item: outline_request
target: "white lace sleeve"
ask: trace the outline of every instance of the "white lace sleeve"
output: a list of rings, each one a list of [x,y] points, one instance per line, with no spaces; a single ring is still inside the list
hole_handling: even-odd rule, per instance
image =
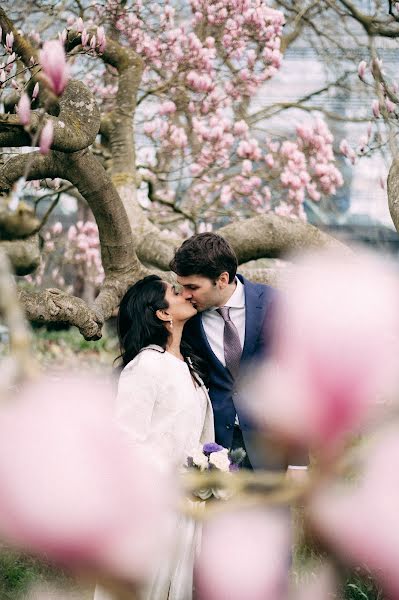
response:
[[[116,420],[120,428],[127,433],[132,440],[136,442],[142,443],[146,441],[150,433],[151,425],[151,420],[158,393],[157,379],[154,374],[149,365],[144,362],[139,360],[136,364],[130,364],[122,371],[119,382],[116,404]]]

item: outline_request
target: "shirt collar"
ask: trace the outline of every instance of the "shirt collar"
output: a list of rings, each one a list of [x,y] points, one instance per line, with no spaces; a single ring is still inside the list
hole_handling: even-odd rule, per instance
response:
[[[224,306],[234,308],[245,308],[245,295],[244,286],[242,282],[237,278],[235,278],[236,287],[233,293],[229,299]],[[209,309],[216,311],[218,307],[213,307],[215,308]]]

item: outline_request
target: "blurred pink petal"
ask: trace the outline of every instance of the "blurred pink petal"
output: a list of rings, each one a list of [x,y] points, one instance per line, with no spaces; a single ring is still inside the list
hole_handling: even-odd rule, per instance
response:
[[[169,509],[175,499],[173,482],[150,466],[149,460],[137,449],[132,447],[113,421],[112,412],[112,397],[105,383],[93,379],[42,381],[23,390],[15,402],[2,408],[0,416],[0,536],[8,542],[32,552],[42,554],[71,568],[80,569],[102,570],[113,575],[134,579],[147,575],[155,558],[166,542]]]
[[[398,569],[399,559],[399,487],[398,483],[399,463],[399,429],[392,428],[372,443],[364,475],[360,482],[343,485],[329,486],[317,494],[311,503],[309,513],[312,522],[317,531],[337,552],[341,554],[355,566],[366,566],[396,599],[399,595],[399,573]]]
[[[45,124],[40,135],[39,145],[41,154],[47,154],[50,150],[53,141],[54,131],[53,123],[49,118]]]
[[[242,600],[246,598],[253,600],[264,600],[268,598],[275,600],[286,600],[290,555],[290,547],[289,520],[284,518],[281,514],[259,509],[251,510],[235,510],[214,517],[204,525],[201,552],[196,565],[196,589],[199,600]]]
[[[21,97],[21,98],[18,104],[18,115],[22,124],[24,125],[28,125],[30,121],[31,113],[31,104],[29,96],[25,92]]]
[[[337,584],[331,566],[328,564],[324,564],[315,572],[306,573],[306,575],[302,575],[302,581],[297,586],[294,593],[292,595],[292,600],[337,600],[336,590]]]
[[[79,590],[73,591],[56,587],[50,584],[40,584],[31,586],[28,590],[23,596],[23,600],[81,600],[84,595],[84,590]]]
[[[248,393],[255,413],[260,422],[296,443],[327,453],[340,445],[349,433],[357,431],[377,406],[382,394],[392,391],[396,378],[399,349],[399,281],[397,268],[381,258],[360,251],[354,255],[321,252],[317,255],[302,257],[288,274],[286,284],[280,296],[274,316],[274,337],[269,361],[250,382]]]
[[[44,43],[43,48],[40,53],[40,60],[43,70],[49,81],[52,88],[57,95],[61,95],[70,77],[69,72],[69,68],[66,62],[66,57],[63,45],[59,40],[52,40]]]

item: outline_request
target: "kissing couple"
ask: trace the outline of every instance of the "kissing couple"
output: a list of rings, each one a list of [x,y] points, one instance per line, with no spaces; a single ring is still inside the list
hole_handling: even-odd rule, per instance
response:
[[[161,469],[182,468],[193,449],[205,443],[214,442],[230,450],[242,447],[246,452],[242,467],[249,469],[261,467],[252,440],[254,425],[243,410],[239,398],[238,383],[247,366],[267,355],[267,331],[270,326],[271,307],[275,292],[271,287],[251,282],[237,273],[237,258],[228,241],[214,233],[200,233],[186,240],[176,252],[169,266],[176,275],[177,285],[173,285],[154,275],[147,276],[130,287],[121,301],[118,318],[118,332],[120,344],[122,369],[119,381],[116,408],[116,417],[119,425],[135,443],[143,444],[157,460]],[[144,600],[190,600],[193,596],[193,565],[199,538],[198,526],[181,516],[177,528],[180,537],[178,554],[168,564],[157,570],[142,596]],[[104,599],[103,591],[96,588],[95,600]]]

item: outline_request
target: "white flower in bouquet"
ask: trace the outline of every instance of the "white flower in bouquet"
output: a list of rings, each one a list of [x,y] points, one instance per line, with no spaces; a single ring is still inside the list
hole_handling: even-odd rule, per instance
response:
[[[209,463],[221,471],[229,472],[230,468],[230,462],[228,454],[228,451],[225,447],[224,449],[216,452],[211,453],[209,457]]]
[[[190,456],[191,456],[194,465],[198,467],[201,471],[207,469],[209,464],[208,459],[206,455],[205,456],[202,449],[202,445],[197,448],[198,449],[193,450]]]

